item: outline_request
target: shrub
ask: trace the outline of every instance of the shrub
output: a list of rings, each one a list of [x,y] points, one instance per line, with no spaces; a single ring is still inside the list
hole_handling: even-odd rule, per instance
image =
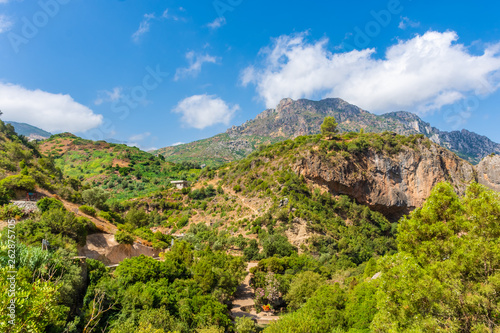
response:
[[[123,218],[117,213],[113,211],[107,212],[103,211],[99,211],[98,216],[110,222],[115,224],[124,222],[123,221]]]
[[[106,206],[106,202],[109,196],[107,192],[102,189],[98,188],[92,188],[94,189],[89,189],[82,192],[82,197],[85,203],[93,206],[101,210],[103,210],[107,211],[108,207]]]
[[[0,206],[3,205],[8,204],[13,196],[12,192],[3,186],[0,186]]]
[[[149,220],[148,217],[147,213],[143,210],[139,209],[131,208],[127,214],[125,218],[125,221],[130,224],[140,228],[141,227],[148,225]]]
[[[246,260],[251,261],[249,260],[254,260],[258,259],[259,255],[259,249],[257,241],[255,239],[251,239],[248,246],[243,251],[244,255]]]
[[[64,207],[63,203],[61,201],[54,198],[45,197],[38,201],[37,204],[38,207],[41,211],[43,213],[50,210],[61,209],[65,208]]]
[[[115,235],[115,239],[118,243],[123,244],[127,244],[131,245],[134,244],[135,240],[135,237],[127,232],[119,230]]]
[[[18,219],[24,216],[24,214],[23,210],[19,207],[13,204],[9,204],[2,207],[0,207],[0,220]]]
[[[96,210],[92,207],[85,205],[83,205],[79,207],[79,210],[85,214],[95,217],[96,215]]]
[[[262,242],[263,250],[263,255],[266,257],[270,257],[274,256],[283,257],[291,256],[292,254],[297,252],[297,248],[290,244],[285,236],[279,235],[270,235]]]
[[[320,274],[313,272],[309,271],[305,271],[300,273],[296,276],[292,280],[288,294],[284,297],[288,304],[289,309],[294,310],[298,309],[301,305],[305,303],[314,294],[317,289],[323,285],[325,280]]]
[[[9,176],[4,179],[0,181],[0,187],[5,187],[6,189],[13,190],[17,189],[24,190],[33,191],[35,188],[36,182],[31,176],[21,175],[12,175],[14,176]]]
[[[189,217],[187,216],[182,216],[178,221],[176,224],[176,225],[178,229],[182,228],[187,225],[189,221]]]
[[[256,332],[256,327],[255,322],[250,318],[245,316],[243,317],[236,318],[236,326],[235,328],[237,333],[252,333]]]

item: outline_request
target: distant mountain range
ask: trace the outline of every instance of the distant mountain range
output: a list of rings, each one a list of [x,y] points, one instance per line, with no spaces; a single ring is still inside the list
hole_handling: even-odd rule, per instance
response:
[[[49,138],[52,134],[46,131],[34,126],[24,123],[20,123],[11,121],[7,121],[5,122],[11,124],[14,128],[17,134],[25,136],[32,140],[43,140]]]
[[[454,152],[462,158],[472,163],[476,164],[487,155],[494,153],[500,153],[500,144],[494,142],[486,137],[466,130],[449,132],[441,131],[427,123],[414,114],[402,111],[389,113],[382,115],[376,115],[364,110],[341,99],[331,98],[318,101],[313,101],[304,99],[294,100],[288,98],[282,100],[275,109],[266,109],[254,119],[246,122],[240,126],[233,126],[224,133],[219,134],[213,137],[173,147],[163,148],[153,152],[161,154],[169,161],[176,162],[187,161],[197,163],[205,163],[210,166],[217,165],[243,158],[263,144],[268,144],[300,136],[319,133],[321,124],[325,116],[334,116],[338,123],[340,132],[356,131],[377,132],[392,131],[402,135],[423,134],[436,143]]]

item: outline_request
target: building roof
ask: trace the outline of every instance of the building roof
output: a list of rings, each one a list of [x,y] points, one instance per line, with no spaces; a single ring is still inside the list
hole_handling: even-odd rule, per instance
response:
[[[179,180],[177,181],[171,181],[172,184],[178,184],[187,183],[187,181],[183,180]]]

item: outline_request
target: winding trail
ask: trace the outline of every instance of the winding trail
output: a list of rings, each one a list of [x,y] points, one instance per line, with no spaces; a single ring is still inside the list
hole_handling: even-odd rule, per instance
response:
[[[257,322],[257,324],[266,325],[270,323],[279,319],[279,316],[274,316],[268,315],[264,312],[256,313],[254,306],[255,306],[254,299],[254,293],[250,285],[250,280],[251,276],[250,272],[250,268],[255,267],[259,264],[256,263],[248,263],[247,268],[247,275],[244,280],[243,283],[238,286],[233,303],[233,307],[231,310],[232,315],[235,319],[241,317],[248,317]],[[249,313],[241,309],[246,307],[251,307],[252,309]]]

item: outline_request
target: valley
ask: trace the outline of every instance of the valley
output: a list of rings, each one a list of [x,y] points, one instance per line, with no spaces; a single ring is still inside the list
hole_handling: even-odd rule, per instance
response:
[[[57,287],[44,296],[57,308],[51,313],[62,321],[49,324],[56,330],[73,325],[82,329],[87,325],[104,328],[111,321],[110,332],[139,331],[145,327],[161,326],[173,332],[223,330],[240,332],[247,326],[251,331],[282,332],[299,325],[322,332],[335,328],[369,330],[404,321],[390,319],[393,315],[379,307],[379,302],[390,302],[391,306],[398,306],[400,300],[391,298],[390,279],[410,260],[416,260],[420,270],[440,264],[433,251],[475,246],[478,252],[466,254],[475,258],[495,241],[500,208],[499,193],[500,156],[492,152],[475,166],[421,134],[376,133],[360,130],[327,135],[302,132],[290,139],[260,141],[258,147],[221,166],[200,167],[197,160],[176,163],[127,145],[85,140],[69,133],[57,134],[36,144],[18,136],[11,127],[3,124],[0,192],[4,201],[0,212],[3,220],[16,219],[21,253],[28,258],[41,258],[28,270],[45,277],[43,284]],[[28,212],[7,201],[25,199],[28,191],[36,193],[38,210]],[[473,283],[494,285],[483,277],[471,278],[463,275],[463,288]],[[448,278],[429,268],[425,274],[431,274],[433,283],[446,283]],[[430,327],[440,327],[432,311],[425,314]],[[175,180],[186,180],[190,186],[179,190],[170,183]],[[108,310],[96,316],[91,313],[97,301]],[[455,325],[465,325],[460,308],[456,308]],[[62,284],[51,279],[50,269],[61,272]],[[50,251],[38,251],[43,238],[49,241]],[[466,274],[472,268],[455,267],[457,274]],[[451,295],[446,304],[447,311],[454,307]],[[244,126],[230,131],[245,131],[252,127]],[[411,253],[411,259],[401,259],[402,253]],[[77,263],[73,258],[85,258],[85,264]],[[416,302],[434,302],[426,296]],[[293,131],[280,126],[279,133]],[[476,297],[492,297],[478,291]],[[485,231],[478,234],[476,222]],[[430,229],[421,230],[418,226],[428,225]],[[486,320],[478,314],[477,322]],[[437,291],[433,297],[443,297]]]

